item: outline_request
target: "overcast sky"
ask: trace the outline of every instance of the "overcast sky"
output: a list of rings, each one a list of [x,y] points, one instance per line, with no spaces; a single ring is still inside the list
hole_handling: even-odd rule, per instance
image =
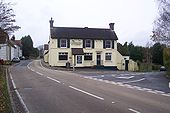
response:
[[[49,38],[49,21],[52,16],[54,20],[54,26],[59,27],[78,27],[101,28],[109,28],[109,23],[115,23],[115,31],[118,37],[118,42],[123,43],[126,41],[128,42],[132,41],[136,45],[141,45],[145,46],[148,41],[150,41],[150,36],[152,33],[153,26],[153,22],[158,14],[157,8],[155,0],[9,0],[16,4],[13,8],[15,12],[16,16],[16,24],[22,27],[21,29],[15,33],[16,38],[19,39],[23,36],[28,35],[32,37],[35,47],[44,44],[48,42]]]

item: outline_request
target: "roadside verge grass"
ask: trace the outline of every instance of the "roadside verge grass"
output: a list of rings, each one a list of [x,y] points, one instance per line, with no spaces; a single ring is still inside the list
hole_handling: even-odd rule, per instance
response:
[[[7,86],[6,76],[6,72],[5,68],[1,65],[0,66],[0,113],[12,113],[12,109],[10,101],[10,99]]]

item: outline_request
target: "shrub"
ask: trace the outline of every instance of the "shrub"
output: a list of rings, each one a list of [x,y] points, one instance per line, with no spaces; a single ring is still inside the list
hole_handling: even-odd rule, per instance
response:
[[[165,48],[163,52],[163,56],[164,64],[167,70],[167,74],[170,78],[170,48]]]

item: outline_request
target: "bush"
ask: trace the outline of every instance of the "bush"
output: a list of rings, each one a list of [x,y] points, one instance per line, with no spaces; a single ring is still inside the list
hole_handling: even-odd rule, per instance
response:
[[[11,104],[10,103],[10,99],[7,87],[6,77],[5,74],[5,70],[1,64],[0,69],[0,113],[11,113],[12,111]]]
[[[170,78],[170,48],[165,48],[163,52],[163,56],[164,64],[167,70],[167,74]]]
[[[145,63],[141,63],[140,61],[139,66],[139,71],[145,72],[152,71],[152,64]]]
[[[156,71],[160,70],[161,65],[152,64],[152,70]]]
[[[5,60],[7,61],[4,61],[4,65],[11,65],[13,63],[9,60]]]

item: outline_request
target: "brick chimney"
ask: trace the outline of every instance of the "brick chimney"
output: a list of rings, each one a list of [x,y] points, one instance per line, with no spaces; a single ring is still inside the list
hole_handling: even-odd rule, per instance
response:
[[[54,20],[53,21],[52,16],[50,22],[49,20],[50,24],[50,28],[54,27],[53,26]]]
[[[109,25],[111,30],[114,31],[114,24],[116,23],[110,23]]]

